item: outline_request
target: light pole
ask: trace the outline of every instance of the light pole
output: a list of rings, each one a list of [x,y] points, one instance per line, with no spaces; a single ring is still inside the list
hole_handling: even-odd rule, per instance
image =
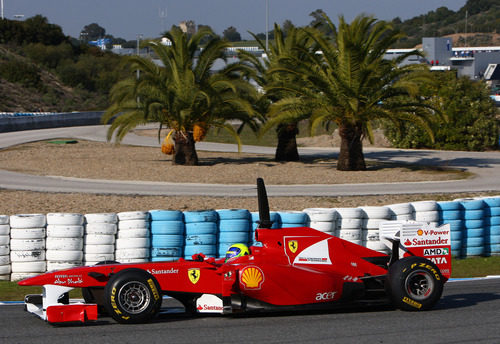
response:
[[[1,18],[3,21],[4,17],[4,2],[5,1],[1,0]]]
[[[137,45],[136,52],[137,56],[140,56],[140,39],[141,39],[143,35],[141,34],[137,34]],[[140,73],[138,69],[137,72],[137,79],[139,79]]]
[[[266,52],[268,49],[268,41],[269,23],[269,0],[266,0]]]
[[[137,34],[137,56],[140,56],[140,39],[141,39],[143,35],[141,34]],[[136,72],[136,77],[138,81],[140,77],[140,71],[138,68]],[[137,104],[141,103],[140,102],[140,99],[138,95],[137,97]]]

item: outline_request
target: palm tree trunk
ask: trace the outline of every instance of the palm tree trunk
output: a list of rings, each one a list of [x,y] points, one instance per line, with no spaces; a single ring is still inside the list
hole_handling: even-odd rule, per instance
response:
[[[347,123],[339,125],[339,134],[341,138],[341,146],[337,166],[337,170],[344,171],[359,171],[366,170],[366,165],[365,163],[362,145],[362,126],[360,123],[352,124]]]
[[[177,132],[174,139],[175,145],[175,150],[174,157],[172,161],[172,165],[182,165],[193,166],[198,165],[198,158],[192,133]]]
[[[275,161],[298,161],[299,157],[296,140],[296,136],[299,132],[298,130],[297,123],[292,123],[290,124],[282,124],[278,125],[277,131],[278,137],[278,143],[275,155]]]

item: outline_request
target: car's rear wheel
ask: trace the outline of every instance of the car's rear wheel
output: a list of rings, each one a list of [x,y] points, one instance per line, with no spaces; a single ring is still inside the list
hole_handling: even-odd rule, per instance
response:
[[[113,319],[120,323],[142,323],[150,321],[158,313],[161,306],[162,299],[159,285],[155,278],[144,270],[136,269],[127,269],[119,272],[115,275],[111,277],[104,290],[104,306]]]
[[[407,257],[397,261],[390,266],[386,280],[386,291],[392,302],[399,309],[410,311],[419,311],[431,309],[440,299],[443,289],[443,278],[438,267],[430,261],[421,257]]]

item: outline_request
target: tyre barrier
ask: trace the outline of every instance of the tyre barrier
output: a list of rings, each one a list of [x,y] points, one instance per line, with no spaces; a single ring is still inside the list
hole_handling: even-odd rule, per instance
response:
[[[5,215],[0,215],[0,280],[6,281],[10,280],[11,267],[10,256],[10,231],[9,216]]]
[[[115,260],[122,263],[136,263],[149,261],[151,249],[150,213],[143,211],[134,211],[130,212],[121,212],[117,214],[118,222],[115,246]]]
[[[338,214],[336,210],[331,208],[307,208],[302,211],[307,214],[308,220],[308,226],[317,230],[327,233],[334,236],[337,224],[337,218]]]
[[[217,233],[218,224],[217,226],[218,215],[215,210],[197,210],[195,211],[183,211],[184,219],[186,226],[186,239],[190,237],[189,241],[184,241],[183,253],[185,259],[191,259],[193,254],[198,253],[202,253],[207,256],[216,257],[218,256],[217,249]],[[204,240],[200,242],[199,237],[203,236]],[[202,242],[213,242],[213,244],[205,244]]]
[[[192,254],[199,253],[214,257],[223,257],[228,247],[235,243],[247,243],[258,247],[254,234],[260,214],[243,209],[223,209],[194,211],[162,210],[152,210],[148,212],[99,213],[86,215],[67,213],[0,215],[0,280],[19,280],[48,271],[69,268],[82,265],[93,265],[106,260],[116,260],[122,262],[174,261],[180,258],[191,259]],[[431,222],[437,219],[437,225],[450,224],[452,255],[461,258],[476,256],[500,256],[500,196],[440,202],[428,201],[395,204],[379,207],[337,208],[307,208],[302,211],[270,212],[272,228],[286,228],[292,226],[308,226],[380,252],[389,252],[379,239],[378,225],[385,220],[424,218]]]
[[[486,204],[480,199],[457,199],[463,211],[464,227],[462,235],[462,255],[466,257],[469,256],[484,256],[486,251],[484,233],[485,233],[485,213],[484,209]]]
[[[182,212],[178,210],[151,210],[151,250],[150,256],[152,261],[173,261],[178,259],[183,256],[183,250],[185,237],[184,237],[186,229],[184,222],[184,216]]]
[[[414,220],[413,215],[413,208],[411,204],[409,203],[397,203],[399,204],[394,204],[386,206],[390,209],[391,213],[391,220]]]
[[[366,215],[361,208],[336,208],[339,215],[336,228],[335,235],[340,238],[362,246],[362,234],[363,220]]]
[[[251,231],[249,235],[249,244],[252,245],[260,245],[260,243],[256,240],[255,236],[255,232],[259,225],[260,219],[260,217],[259,212],[251,212],[250,215],[251,227]],[[279,214],[276,212],[270,212],[270,218],[271,224],[272,222],[271,229],[281,228],[280,227]]]
[[[417,202],[412,202],[411,204],[414,210],[413,213],[413,219],[416,221],[428,222],[437,226],[439,222],[440,215],[439,214],[438,205],[436,201],[421,201]]]
[[[280,222],[280,228],[284,228],[303,227],[307,225],[308,219],[307,214],[301,211],[278,211],[279,218]]]
[[[118,228],[118,215],[115,213],[91,213],[83,215],[85,219],[84,236],[84,243],[83,254],[84,265],[94,265],[102,261],[110,260],[111,261],[115,260],[115,238]]]
[[[500,197],[497,198],[484,198],[482,199],[485,205],[485,218],[484,216],[485,224],[485,250],[484,254],[487,256],[500,256]]]
[[[365,206],[360,208],[363,213],[362,232],[361,245],[379,252],[389,253],[390,251],[380,240],[379,233],[379,229],[380,223],[387,221],[392,219],[393,215],[393,210],[386,206]]]
[[[19,214],[10,216],[10,250],[11,272],[11,280],[21,279],[42,273],[46,271],[46,216],[42,214]]]
[[[47,228],[46,249],[47,270],[51,270],[56,267],[62,269],[69,268],[83,264],[83,245],[84,223],[85,219],[84,215],[75,213],[50,213],[46,215]]]
[[[224,257],[229,247],[236,243],[240,243],[248,245],[251,240],[251,215],[249,211],[245,209],[221,209],[216,210],[218,217],[217,251],[217,257]]]

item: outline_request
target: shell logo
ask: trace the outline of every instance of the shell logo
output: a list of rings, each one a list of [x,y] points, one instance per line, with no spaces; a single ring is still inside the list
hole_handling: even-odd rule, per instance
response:
[[[423,235],[423,230],[421,229],[420,228],[417,232],[418,235],[421,236]]]
[[[262,284],[264,281],[264,275],[261,269],[255,266],[250,266],[252,267],[247,267],[242,270],[240,280],[243,285],[246,289],[260,289]]]

